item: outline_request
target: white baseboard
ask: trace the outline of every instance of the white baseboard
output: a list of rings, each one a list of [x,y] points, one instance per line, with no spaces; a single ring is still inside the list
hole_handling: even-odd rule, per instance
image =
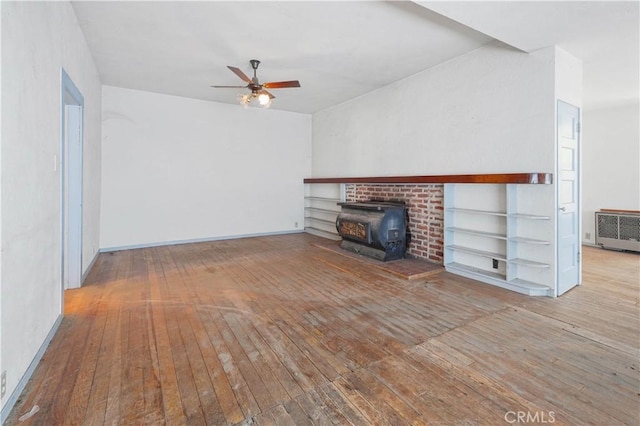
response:
[[[184,240],[178,240],[158,242],[140,244],[124,246],[120,246],[101,248],[99,252],[109,252],[134,249],[156,247],[162,246],[184,244],[217,241],[257,237],[303,233],[305,229],[300,229],[298,230],[282,231],[262,233],[247,234],[213,237],[209,237]]]
[[[9,415],[14,406],[43,356],[46,350],[57,331],[62,321],[63,316],[59,315],[46,337],[27,369],[9,398],[7,400],[0,413],[0,424],[3,424]]]

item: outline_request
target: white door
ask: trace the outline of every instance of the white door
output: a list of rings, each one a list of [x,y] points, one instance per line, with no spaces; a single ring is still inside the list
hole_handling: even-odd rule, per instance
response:
[[[581,282],[580,251],[580,193],[579,180],[580,176],[579,159],[580,110],[576,107],[558,100],[557,117],[557,135],[558,157],[557,185],[558,215],[557,219],[558,227],[558,260],[557,264],[558,276],[557,295],[561,295]]]

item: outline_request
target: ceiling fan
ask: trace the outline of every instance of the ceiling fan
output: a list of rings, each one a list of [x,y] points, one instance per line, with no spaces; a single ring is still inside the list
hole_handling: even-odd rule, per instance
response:
[[[293,88],[297,87],[301,87],[298,80],[274,82],[260,83],[256,75],[260,60],[253,59],[249,61],[254,71],[253,77],[249,78],[243,71],[236,67],[226,66],[242,80],[247,83],[245,86],[227,86],[213,85],[212,88],[246,88],[250,90],[250,94],[241,95],[239,98],[240,103],[246,108],[252,101],[257,101],[258,104],[264,107],[268,107],[275,96],[265,89]]]

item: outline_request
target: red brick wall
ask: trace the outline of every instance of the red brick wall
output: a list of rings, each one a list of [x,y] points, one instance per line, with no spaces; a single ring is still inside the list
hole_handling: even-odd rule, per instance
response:
[[[411,232],[412,239],[407,252],[413,257],[426,259],[431,261],[443,263],[443,185],[439,184],[346,184],[346,201],[353,202],[353,201],[384,200],[404,201],[408,208],[409,216],[409,228]]]

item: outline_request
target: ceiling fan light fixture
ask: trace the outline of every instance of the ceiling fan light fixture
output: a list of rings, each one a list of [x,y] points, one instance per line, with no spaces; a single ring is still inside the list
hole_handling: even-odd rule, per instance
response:
[[[251,106],[258,106],[264,108],[269,108],[271,105],[271,98],[268,94],[264,93],[259,93],[256,92],[248,94],[241,94],[237,97],[239,102],[245,109]]]

